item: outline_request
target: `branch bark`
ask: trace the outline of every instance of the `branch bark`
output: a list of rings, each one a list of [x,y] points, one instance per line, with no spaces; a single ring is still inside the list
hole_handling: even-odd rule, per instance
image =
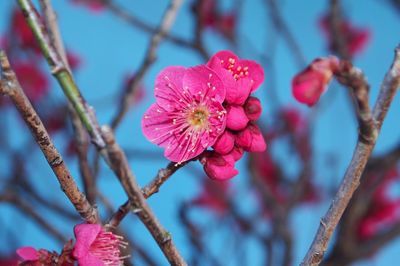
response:
[[[9,96],[27,125],[31,131],[32,134],[57,178],[61,186],[61,188],[84,220],[90,223],[99,223],[99,218],[97,209],[90,204],[83,193],[79,189],[69,170],[63,160],[61,155],[57,150],[52,141],[39,117],[21,88],[16,77],[9,64],[6,54],[2,51],[0,51],[0,62],[2,75],[0,81],[0,93]]]

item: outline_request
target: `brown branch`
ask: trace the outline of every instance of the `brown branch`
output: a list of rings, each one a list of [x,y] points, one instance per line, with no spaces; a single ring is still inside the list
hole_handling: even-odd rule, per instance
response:
[[[113,119],[110,126],[114,129],[120,124],[125,114],[129,111],[131,99],[136,91],[139,85],[147,72],[151,66],[155,61],[157,57],[157,51],[159,46],[161,42],[169,31],[173,24],[175,20],[178,11],[183,1],[184,0],[171,0],[171,1],[164,14],[160,24],[157,30],[151,38],[151,42],[148,48],[145,56],[140,68],[136,74],[134,79],[130,87],[126,91],[121,99],[117,113]]]
[[[367,136],[372,142],[366,143],[358,140],[352,159],[339,188],[328,211],[322,219],[316,235],[301,265],[319,265],[327,248],[330,239],[340,219],[360,181],[361,174],[362,174],[369,157],[373,149],[379,132],[389,107],[395,95],[400,83],[400,45],[395,50],[395,54],[392,66],[387,73],[384,79],[375,105],[372,113],[377,133],[375,137]]]
[[[9,64],[6,54],[2,51],[0,51],[0,62],[2,75],[0,82],[0,93],[9,96],[27,125],[30,129],[32,134],[57,178],[63,191],[84,220],[90,223],[98,223],[99,219],[97,211],[87,200],[84,194],[80,192],[78,187],[70,173],[60,154],[55,147],[42,122],[21,88],[17,79]]]
[[[149,231],[172,266],[173,265],[187,265],[176,248],[171,238],[171,236],[162,226],[151,210],[135,180],[135,177],[130,169],[125,155],[119,145],[115,141],[112,131],[109,127],[103,127],[102,129],[103,137],[107,145],[107,151],[111,164],[113,170],[119,179],[129,199],[129,201],[132,205],[132,210],[140,219]]]

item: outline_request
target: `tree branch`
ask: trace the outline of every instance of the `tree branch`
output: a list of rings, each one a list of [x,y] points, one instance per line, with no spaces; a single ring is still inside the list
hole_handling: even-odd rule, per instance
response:
[[[117,113],[111,122],[111,126],[114,130],[119,125],[122,120],[124,116],[128,111],[130,106],[131,99],[140,83],[149,69],[151,65],[155,62],[157,55],[157,51],[160,44],[167,34],[172,26],[175,20],[178,11],[180,7],[184,0],[171,0],[171,1],[164,14],[160,24],[157,30],[152,37],[150,45],[147,50],[146,54],[141,66],[136,74],[134,79],[131,85],[125,93],[121,99]]]
[[[10,67],[6,54],[2,51],[0,51],[0,63],[2,71],[2,78],[0,81],[0,93],[4,94],[9,96],[27,125],[30,129],[32,134],[57,178],[63,191],[66,195],[84,220],[90,223],[98,223],[99,219],[97,211],[87,200],[84,194],[80,192],[80,191],[63,160],[61,154],[57,151],[41,120],[22,90],[14,73]]]
[[[373,110],[372,114],[377,132],[376,136],[367,136],[372,142],[366,143],[359,140],[355,149],[352,159],[337,193],[334,198],[330,208],[322,219],[316,235],[301,265],[319,265],[327,248],[330,239],[340,219],[360,181],[361,175],[376,142],[377,137],[389,107],[400,84],[400,45],[395,50],[395,55],[393,63],[386,75],[381,86],[378,98]]]

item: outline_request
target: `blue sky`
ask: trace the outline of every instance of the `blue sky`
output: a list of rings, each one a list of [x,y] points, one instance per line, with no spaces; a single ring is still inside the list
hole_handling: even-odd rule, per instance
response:
[[[72,5],[65,1],[52,1],[59,14],[59,23],[66,47],[83,57],[83,67],[77,72],[76,79],[83,94],[95,108],[101,124],[108,124],[116,109],[115,104],[104,104],[104,99],[112,97],[121,86],[126,75],[136,70],[140,65],[149,42],[149,35],[128,25],[108,12],[94,14],[79,6]],[[323,184],[339,182],[351,157],[357,134],[354,115],[348,105],[346,91],[334,84],[325,96],[327,106],[319,113],[313,140],[316,146],[317,183]],[[345,1],[344,11],[354,24],[370,28],[373,37],[364,52],[355,58],[354,64],[365,72],[371,85],[371,102],[375,101],[381,81],[393,58],[393,50],[399,41],[400,31],[400,14],[395,12],[390,5],[376,0]],[[147,74],[144,83],[147,89],[145,100],[127,115],[117,132],[118,142],[126,149],[143,149],[156,151],[161,154],[162,150],[150,144],[141,133],[140,120],[147,107],[153,102],[152,89],[155,76],[163,68],[170,65],[190,66],[203,63],[202,59],[191,51],[183,49],[165,41],[160,47],[157,61]],[[300,1],[282,1],[282,14],[296,39],[308,62],[317,57],[329,54],[316,22],[326,9],[327,1],[316,0]],[[160,193],[148,200],[162,223],[171,233],[180,250],[187,256],[186,239],[176,216],[176,202],[190,198],[199,190],[197,180],[191,174],[192,166],[179,172],[163,186]],[[245,37],[240,39],[239,45],[241,56],[255,59],[254,47],[260,53],[267,49],[272,36],[268,29],[272,26],[262,0],[245,1],[241,14],[240,34]],[[301,108],[306,112],[311,111],[306,107],[301,106],[291,97],[290,86],[291,78],[299,69],[283,38],[277,38],[274,52],[275,76],[278,97],[280,102]],[[291,224],[296,236],[294,263],[298,264],[308,248],[319,222],[329,202],[317,206],[300,208],[293,215]],[[129,12],[153,25],[157,24],[168,1],[152,1],[120,1]],[[397,96],[382,130],[376,149],[376,153],[383,152],[398,141],[399,100]],[[157,173],[157,169],[166,166],[167,161],[160,156],[150,161],[146,158],[134,157],[130,162],[140,184],[144,185]],[[31,222],[24,222],[20,229],[26,236],[19,244],[58,250],[52,239],[45,238],[42,231],[38,231]],[[124,193],[116,182],[110,170],[103,166],[100,187],[116,206],[125,201]],[[187,37],[193,25],[190,14],[190,2],[186,0],[171,31],[175,34]],[[53,188],[57,187],[51,173],[40,153],[36,149],[34,161],[27,167],[32,171],[32,177],[41,180],[51,180]],[[358,265],[389,265],[391,261],[400,259],[398,249],[400,242],[396,241],[374,257],[371,262],[365,262]],[[130,226],[147,247],[162,256],[143,227],[131,217],[123,226]],[[205,39],[210,53],[231,48],[229,44],[221,38],[209,31]],[[268,120],[271,109],[269,86],[270,74],[266,72],[266,80],[262,88],[257,93],[266,108],[263,117]],[[0,33],[4,32],[7,25],[9,11],[14,5],[13,1],[0,1]],[[327,164],[319,159],[318,154],[333,153],[339,157],[338,166],[335,173],[327,173]],[[11,225],[14,220],[24,219],[17,213],[11,212],[9,207],[0,205],[1,219]],[[232,180],[233,186],[239,186],[245,182],[246,175],[242,174]],[[64,147],[66,143],[62,136],[55,136],[56,147]],[[67,202],[58,191],[47,192],[61,202]],[[72,233],[69,223],[57,221],[57,225]],[[75,176],[78,176],[76,161],[70,161],[70,166]],[[254,250],[253,265],[260,265],[257,250]],[[61,97],[61,92],[54,83],[52,94]],[[22,145],[22,136],[12,139],[16,146]],[[222,238],[212,243],[217,247],[225,244]],[[25,130],[22,124],[14,128],[17,137],[19,130]],[[7,167],[5,158],[0,158],[1,168]],[[229,9],[233,3],[229,1],[224,1],[223,6]],[[0,247],[5,246],[5,238],[0,234]],[[326,180],[335,176],[336,180]]]

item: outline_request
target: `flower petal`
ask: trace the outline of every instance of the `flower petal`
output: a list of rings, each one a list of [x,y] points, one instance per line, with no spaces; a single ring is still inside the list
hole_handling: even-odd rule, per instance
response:
[[[39,259],[39,253],[35,248],[27,246],[28,247],[22,247],[16,250],[17,255],[23,259],[23,260],[30,261],[35,261]]]
[[[157,104],[152,104],[147,111],[146,111],[142,120],[142,129],[143,133],[149,141],[158,145],[165,148],[173,137],[174,131],[176,127],[173,123],[173,118],[169,115],[167,111],[162,108]]]
[[[76,244],[75,244],[73,252],[73,256],[78,259],[87,256],[91,245],[95,240],[97,236],[101,230],[101,225],[97,224],[79,224],[74,227],[74,232],[76,240]]]
[[[206,97],[207,97],[220,103],[224,102],[226,91],[224,85],[217,73],[210,68],[205,65],[201,65],[193,67],[187,69],[183,78],[183,87],[185,91],[186,87],[192,95],[195,95],[198,102],[203,102]]]
[[[183,85],[183,78],[186,72],[186,68],[178,66],[171,66],[164,69],[157,75],[155,83],[155,93],[156,101],[160,107],[162,107],[166,110],[171,111],[175,109],[177,105],[180,106],[179,100],[184,98],[182,87]]]

